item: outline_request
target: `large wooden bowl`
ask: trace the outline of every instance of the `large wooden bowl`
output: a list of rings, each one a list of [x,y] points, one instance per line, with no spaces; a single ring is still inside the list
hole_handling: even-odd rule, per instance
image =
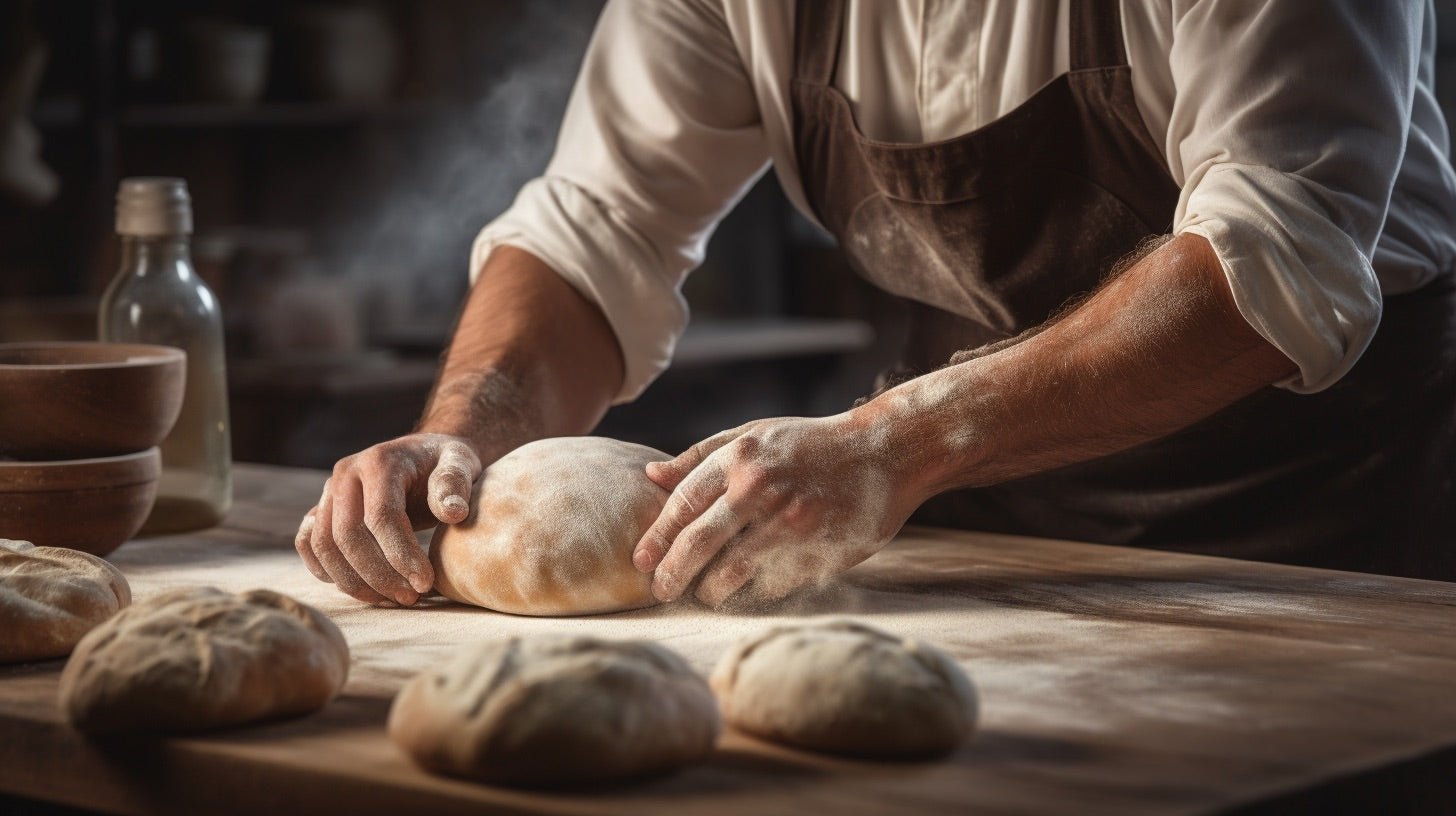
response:
[[[153,448],[141,452],[114,457],[44,462],[0,461],[0,538],[29,541],[38,546],[67,547],[104,557],[136,534],[147,517],[155,500],[161,465],[159,449]]]
[[[185,379],[185,353],[163,345],[52,342],[0,344],[0,457],[42,461],[114,456],[142,451],[159,444],[176,421],[183,398]]]

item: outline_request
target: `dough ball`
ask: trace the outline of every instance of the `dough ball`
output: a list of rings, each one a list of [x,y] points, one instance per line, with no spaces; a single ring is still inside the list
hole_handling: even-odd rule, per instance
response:
[[[973,729],[978,712],[974,687],[956,663],[939,649],[848,621],[779,627],[743,641],[720,660],[710,680],[726,721],[740,730],[776,742],[824,752],[867,757],[910,757],[942,754],[954,750]]]
[[[430,557],[436,571],[436,590],[451,600],[515,614],[538,616],[582,615],[628,610],[657,604],[651,592],[652,575],[639,573],[631,564],[632,550],[662,509],[668,494],[645,476],[645,464],[672,458],[649,447],[598,437],[563,437],[530,442],[503,457],[488,467],[475,488],[469,517],[458,525],[440,525],[433,539]]]
[[[680,656],[652,643],[551,636],[525,640],[515,638],[470,649],[439,669],[422,673],[407,684],[394,701],[388,724],[390,736],[419,765],[436,772],[496,783],[536,786],[596,782],[661,773],[700,760],[710,754],[721,726],[712,692]]]
[[[70,722],[79,729],[94,733],[129,731],[168,732],[196,731],[304,714],[323,707],[341,689],[348,672],[349,650],[342,634],[325,615],[286,596],[262,588],[237,595],[206,587],[172,590],[140,602],[93,630],[81,641],[65,667],[60,680],[60,704]]]
[[[30,661],[66,656],[85,634],[129,604],[131,600],[130,587],[121,572],[100,557],[67,548],[37,547],[28,542],[0,539],[0,653],[0,663]]]

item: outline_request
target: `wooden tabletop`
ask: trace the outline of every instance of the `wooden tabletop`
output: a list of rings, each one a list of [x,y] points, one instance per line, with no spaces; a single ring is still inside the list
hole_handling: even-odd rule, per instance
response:
[[[291,550],[292,531],[323,483],[317,472],[244,466],[237,469],[237,502],[225,525],[203,533],[133,541],[114,555],[140,599],[173,585],[208,583],[234,589],[269,585],[317,606],[340,623],[354,656],[344,695],[315,716],[202,737],[88,742],[61,723],[54,696],[62,660],[0,668],[0,792],[120,813],[382,813],[715,814],[972,812],[1188,813],[1223,809],[1456,745],[1456,585],[1014,537],[915,528],[837,582],[770,614],[728,615],[688,605],[589,618],[532,620],[436,602],[411,610],[368,609],[311,578]],[[842,615],[940,645],[956,656],[979,687],[983,715],[979,733],[952,757],[939,762],[883,763],[835,759],[774,747],[730,731],[709,763],[660,779],[606,789],[553,792],[512,791],[434,777],[415,768],[388,741],[383,726],[392,694],[409,675],[469,642],[551,630],[660,640],[705,672],[735,639],[790,617]]]

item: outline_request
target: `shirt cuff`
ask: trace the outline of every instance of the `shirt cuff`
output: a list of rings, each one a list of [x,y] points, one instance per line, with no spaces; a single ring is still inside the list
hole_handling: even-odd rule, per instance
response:
[[[1378,325],[1382,310],[1381,291],[1369,258],[1351,236],[1331,220],[1327,210],[1306,187],[1306,180],[1268,167],[1221,164],[1210,169],[1186,197],[1184,212],[1174,228],[1175,234],[1196,234],[1206,239],[1217,254],[1240,313],[1256,331],[1298,366],[1299,373],[1277,385],[1297,393],[1318,393],[1341,379],[1364,353]]]
[[[469,263],[472,284],[490,253],[496,246],[507,245],[532,253],[600,309],[615,334],[624,361],[625,377],[613,404],[631,402],[669,365],[676,342],[687,324],[688,308],[677,287],[667,276],[650,244],[633,230],[619,213],[575,184],[560,178],[542,177],[525,184],[511,208],[485,227],[475,239]]]

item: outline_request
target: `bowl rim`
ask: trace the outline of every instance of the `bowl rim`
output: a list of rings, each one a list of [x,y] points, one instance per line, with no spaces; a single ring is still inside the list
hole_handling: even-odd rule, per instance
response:
[[[160,476],[160,448],[155,446],[144,450],[115,456],[57,460],[26,460],[0,459],[0,494],[56,492],[127,487],[154,481]],[[104,473],[111,469],[128,474],[134,466],[137,471],[122,480],[97,483],[83,479],[78,483],[76,477],[94,469]],[[39,484],[20,487],[7,483],[29,468],[44,472],[45,479]]]
[[[97,341],[29,341],[25,342],[0,343],[0,356],[9,351],[91,348],[102,347],[121,350],[130,349],[134,356],[127,359],[111,361],[31,364],[0,362],[0,372],[116,369],[163,365],[178,362],[185,362],[186,354],[182,349],[166,345],[134,343],[116,343]],[[76,460],[56,460],[61,461],[80,461]]]

